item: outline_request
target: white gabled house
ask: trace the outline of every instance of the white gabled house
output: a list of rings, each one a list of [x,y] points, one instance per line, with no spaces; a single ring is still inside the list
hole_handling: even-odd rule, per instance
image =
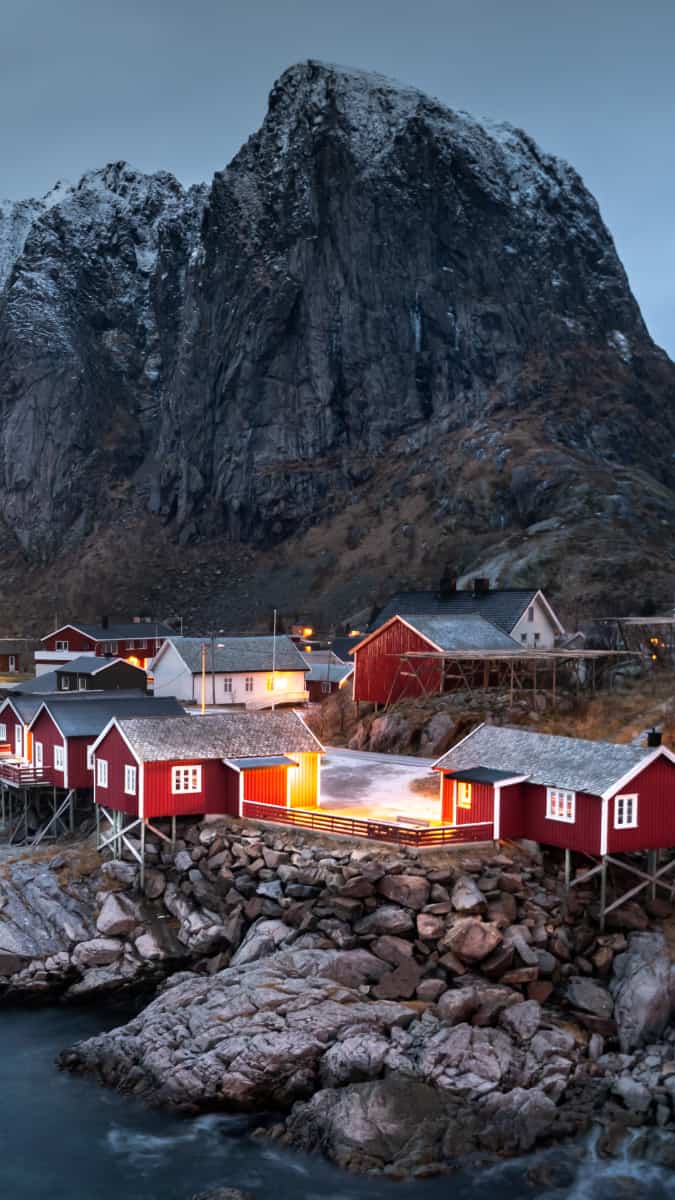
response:
[[[285,636],[221,637],[216,638],[171,637],[166,640],[153,661],[154,696],[174,696],[183,701],[200,703],[202,696],[202,682],[204,665],[205,704],[212,706],[231,705],[238,708],[255,709],[281,705],[306,703],[308,696],[306,678],[309,668],[293,641]]]

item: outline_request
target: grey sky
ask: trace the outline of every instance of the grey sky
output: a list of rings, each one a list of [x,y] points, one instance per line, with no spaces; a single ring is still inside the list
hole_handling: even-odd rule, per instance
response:
[[[667,0],[397,0],[104,0],[0,0],[0,196],[14,198],[43,194],[58,178],[76,180],[84,170],[122,158],[145,170],[171,169],[185,184],[205,179],[224,165],[263,118],[269,87],[287,65],[310,56],[380,71],[426,90],[450,105],[525,127],[545,149],[570,159],[598,199],[654,338],[675,355],[675,2]]]

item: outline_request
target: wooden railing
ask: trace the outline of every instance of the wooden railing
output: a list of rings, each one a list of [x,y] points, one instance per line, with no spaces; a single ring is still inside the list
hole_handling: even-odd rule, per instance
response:
[[[479,824],[455,826],[434,826],[422,829],[417,829],[380,821],[340,816],[316,810],[287,808],[245,801],[243,805],[242,816],[246,818],[311,829],[317,831],[417,847],[422,847],[491,841],[493,837],[493,822]]]
[[[28,763],[4,762],[0,758],[0,782],[15,787],[27,787],[37,784],[53,783],[52,774],[49,768],[37,768],[33,765]]]

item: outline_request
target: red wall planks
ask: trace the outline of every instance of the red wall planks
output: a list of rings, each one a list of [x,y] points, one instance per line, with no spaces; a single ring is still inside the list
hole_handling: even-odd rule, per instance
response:
[[[397,618],[391,624],[381,630],[361,649],[355,652],[354,700],[385,703],[406,697],[415,697],[423,694],[423,689],[418,679],[411,674],[411,668],[396,656],[404,651],[431,651],[436,654],[435,648],[423,637],[409,628],[404,622]],[[428,691],[439,692],[441,677],[441,664],[436,660],[414,659],[414,668]]]
[[[628,784],[618,790],[618,794],[638,795],[638,827],[633,829],[615,829],[615,800],[612,796],[608,802],[607,824],[609,853],[624,852],[633,850],[667,848],[675,846],[675,764],[661,756],[648,766]]]
[[[276,767],[267,767],[244,771],[244,801],[287,807],[287,776],[289,770],[293,771],[296,768]]]

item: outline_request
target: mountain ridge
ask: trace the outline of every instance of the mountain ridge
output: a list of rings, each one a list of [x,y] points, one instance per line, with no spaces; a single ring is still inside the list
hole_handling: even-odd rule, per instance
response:
[[[252,579],[261,565],[309,554],[316,567],[309,593],[329,613],[368,602],[383,583],[434,582],[440,560],[485,567],[502,581],[525,569],[569,591],[557,557],[569,558],[589,596],[615,593],[621,562],[652,556],[652,588],[662,603],[672,591],[673,557],[661,530],[675,515],[674,365],[651,341],[598,207],[573,167],[546,154],[521,130],[471,117],[381,76],[311,61],[288,68],[272,88],[266,121],[210,184],[185,188],[167,171],[147,175],[119,162],[88,173],[47,207],[23,209],[13,225],[0,205],[0,268],[17,251],[0,292],[0,552],[42,595],[52,564],[92,557],[105,577],[120,523],[162,542],[166,559],[129,578],[125,607],[164,587],[163,572],[177,555],[248,561]],[[229,610],[227,592],[217,599],[184,593],[195,614]],[[387,528],[387,554],[372,544],[372,530]],[[320,568],[322,531],[332,571]]]

